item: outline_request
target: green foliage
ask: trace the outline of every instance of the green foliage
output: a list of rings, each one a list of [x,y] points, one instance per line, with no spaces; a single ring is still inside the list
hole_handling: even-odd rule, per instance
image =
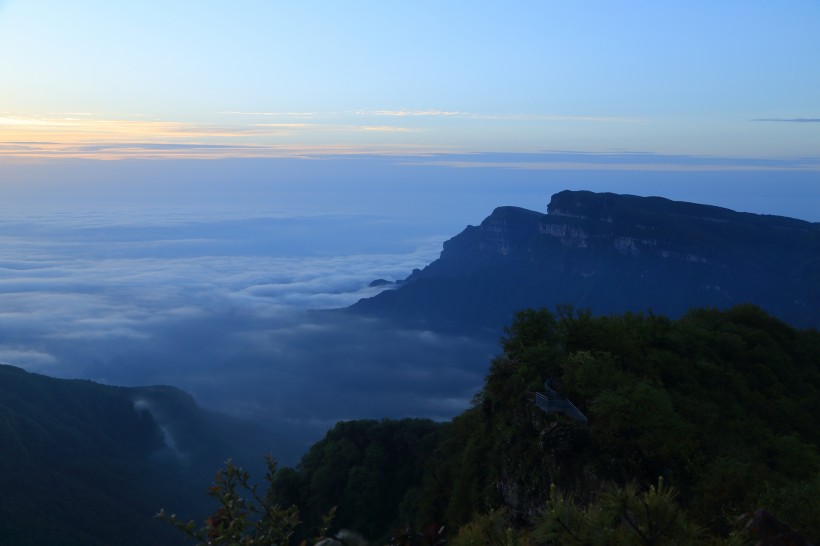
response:
[[[398,421],[355,421],[339,423],[305,454],[296,469],[280,469],[272,482],[273,495],[281,502],[300,506],[305,525],[297,533],[298,538],[307,539],[318,525],[321,517],[332,507],[336,506],[335,522],[339,527],[353,529],[378,541],[387,541],[392,530],[406,524],[416,524],[415,518],[422,502],[420,491],[428,465],[442,437],[445,426],[427,420],[407,419]]]
[[[805,534],[816,539],[820,536],[820,471],[809,479],[789,482],[781,485],[768,483],[761,494],[762,501],[760,504],[768,507],[773,513],[782,515],[782,519],[794,525]]]
[[[209,490],[208,495],[217,501],[218,507],[214,514],[207,518],[202,528],[197,528],[192,520],[186,523],[181,521],[173,514],[169,516],[162,510],[158,517],[167,521],[184,533],[198,542],[200,546],[222,545],[229,546],[288,546],[299,521],[298,509],[294,506],[283,508],[276,503],[270,486],[274,479],[276,464],[272,457],[266,457],[267,471],[264,479],[268,484],[264,492],[260,493],[257,485],[250,483],[249,473],[229,461],[216,474],[214,484]]]
[[[82,544],[86,546],[169,544],[174,535],[152,518],[159,503],[169,500],[196,509],[204,504],[192,494],[198,481],[177,473],[152,457],[162,446],[161,434],[151,414],[134,410],[131,390],[105,386],[86,381],[73,381],[50,378],[3,365],[0,369],[0,522],[0,546],[67,545]]]
[[[657,487],[651,486],[641,493],[633,483],[621,488],[612,488],[601,494],[596,501],[584,507],[578,505],[572,497],[560,494],[553,486],[547,508],[538,519],[533,533],[538,543],[586,546],[660,546],[667,545],[684,546],[702,544],[701,529],[690,522],[686,514],[676,501],[676,493],[659,479]]]
[[[735,528],[739,515],[765,507],[808,536],[820,536],[820,430],[815,424],[816,401],[820,398],[820,335],[815,331],[797,331],[750,305],[723,311],[700,308],[675,321],[649,314],[596,317],[564,307],[555,314],[543,309],[520,312],[502,341],[504,352],[493,360],[485,384],[471,407],[447,425],[418,420],[341,422],[305,455],[297,469],[278,469],[271,481],[272,498],[280,505],[299,504],[306,523],[291,539],[314,537],[323,513],[338,504],[337,524],[358,530],[379,543],[426,544],[414,530],[434,522],[433,529],[447,528],[454,546],[548,544],[626,546],[636,545],[747,544],[752,537]],[[532,402],[548,378],[552,387],[569,398],[590,418],[584,425],[563,415],[544,412]],[[642,490],[636,484],[656,483]]]
[[[797,331],[753,306],[741,306],[725,311],[698,309],[675,321],[649,314],[594,317],[565,308],[554,314],[544,309],[522,311],[511,325],[503,342],[504,353],[495,359],[474,407],[453,421],[449,438],[441,444],[442,460],[434,465],[435,482],[428,483],[423,498],[443,489],[453,494],[436,505],[450,528],[462,526],[476,514],[504,507],[524,525],[547,502],[547,493],[554,484],[574,498],[573,503],[583,507],[597,499],[597,492],[611,484],[622,489],[633,483],[648,483],[660,476],[679,487],[679,504],[686,509],[689,518],[710,533],[728,536],[738,515],[760,506],[778,507],[791,525],[817,535],[816,477],[820,471],[820,430],[815,425],[816,400],[820,399],[820,337],[816,331]],[[558,414],[545,414],[532,403],[531,392],[539,390],[548,378],[590,418],[587,427]]]
[[[270,435],[234,419],[200,409],[189,395],[170,387],[125,388],[102,385],[88,381],[51,378],[0,364],[0,542],[0,546],[78,545],[163,546],[177,543],[178,536],[171,528],[152,517],[163,503],[175,506],[188,517],[208,514],[209,500],[198,493],[200,485],[209,479],[215,467],[231,455],[241,460],[249,453],[257,455],[270,445]],[[164,441],[164,433],[172,433],[176,449],[170,448]]]
[[[489,514],[476,517],[460,528],[458,532],[451,542],[452,546],[524,546],[526,542],[522,533],[517,530],[510,524],[502,511],[494,511]]]

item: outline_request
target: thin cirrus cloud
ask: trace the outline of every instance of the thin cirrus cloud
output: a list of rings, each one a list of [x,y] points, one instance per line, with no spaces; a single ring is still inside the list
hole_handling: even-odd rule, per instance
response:
[[[111,119],[85,112],[28,116],[0,114],[0,157],[15,158],[157,159],[168,158],[213,159],[251,157],[272,157],[334,154],[346,149],[351,153],[397,153],[421,150],[427,153],[448,151],[462,148],[462,133],[477,135],[475,123],[490,124],[494,132],[497,124],[541,124],[547,127],[555,123],[631,123],[641,121],[632,118],[612,116],[608,117],[513,114],[487,114],[433,109],[421,110],[398,109],[394,110],[361,110],[350,112],[252,112],[226,111],[218,114],[228,121],[200,122],[143,119],[139,116]],[[388,118],[390,123],[380,123]]]
[[[269,134],[276,130],[249,126],[227,126],[160,121],[109,119],[100,119],[80,114],[67,114],[60,116],[24,117],[16,116],[0,116],[0,157],[15,158],[80,158],[113,159],[167,156],[179,156],[186,152],[192,157],[226,156],[233,153],[241,157],[244,146],[239,140]]]
[[[547,122],[570,122],[593,123],[639,123],[647,121],[641,118],[622,116],[587,116],[555,115],[538,115],[516,114],[491,115],[476,116],[477,119],[493,120],[497,120]]]
[[[330,133],[335,132],[368,132],[372,131],[385,132],[418,132],[420,129],[397,126],[381,125],[362,125],[340,124],[299,123],[298,123],[259,123],[253,125],[256,127],[264,127],[294,129],[309,131],[313,131]]]
[[[222,115],[258,116],[282,117],[291,118],[313,118],[320,115],[316,112],[256,112],[234,111],[223,111],[218,113]]]
[[[419,128],[380,124],[356,124],[344,122],[293,122],[190,123],[155,120],[103,119],[80,113],[52,116],[18,116],[0,115],[0,157],[24,159],[63,158],[106,159],[156,159],[171,158],[212,159],[254,157],[299,157],[308,154],[390,152],[410,151],[414,149],[432,149],[432,146],[398,142],[357,142],[355,138],[339,140],[339,134],[398,134],[419,132]],[[286,118],[311,118],[308,113],[280,115]],[[269,113],[247,113],[256,116],[272,116],[281,114]]]
[[[363,109],[350,112],[301,112],[243,111],[224,111],[218,113],[225,115],[256,116],[291,118],[319,118],[328,119],[344,117],[353,114],[360,116],[414,117],[423,116],[423,117],[440,116],[466,116],[472,114],[456,111],[448,111],[432,109],[424,110],[411,110],[407,109],[397,110],[367,110]]]
[[[433,162],[415,163],[456,168],[486,169],[488,168],[539,171],[577,171],[636,172],[665,172],[674,173],[768,171],[805,171],[820,172],[820,162],[802,162],[771,164],[763,164],[745,163],[741,161],[734,163],[717,165],[706,163],[701,164],[682,162],[656,163],[636,163],[624,162],[598,163],[586,161],[557,161],[525,162],[507,161],[503,162],[450,160],[445,159]]]
[[[797,118],[760,118],[754,119],[751,121],[762,122],[778,122],[801,123],[820,123],[820,118],[799,117]]]
[[[150,120],[139,117],[110,119],[85,112],[29,116],[0,114],[0,157],[14,159],[80,158],[87,159],[205,159],[311,157],[339,154],[409,154],[484,153],[494,150],[519,153],[564,147],[578,151],[595,152],[635,149],[686,155],[672,150],[665,138],[656,136],[656,120],[625,115],[574,115],[519,113],[487,113],[441,109],[362,109],[342,112],[276,111],[221,111],[207,121]],[[750,152],[743,139],[754,142],[771,137],[761,127],[758,134],[724,141],[737,143],[732,155],[764,157]],[[816,123],[818,118],[760,118],[754,121],[806,125]],[[571,164],[546,166],[520,163],[517,168],[539,169],[548,168],[574,169],[579,167]],[[646,166],[620,164],[618,170],[647,170]],[[789,154],[772,152],[770,156],[811,155],[784,148]],[[587,149],[578,142],[596,141],[595,147]],[[703,150],[693,148],[690,154],[706,154]],[[642,140],[651,136],[652,140],[641,147]]]
[[[493,121],[564,122],[603,123],[636,123],[646,121],[640,118],[621,116],[593,116],[526,114],[517,113],[503,114],[492,114],[457,111],[435,110],[359,110],[355,114],[360,116],[409,118],[422,117],[462,118],[463,119]]]
[[[355,114],[362,116],[375,116],[398,117],[438,117],[471,116],[468,113],[456,111],[430,110],[358,110]]]
[[[312,158],[331,155],[378,155],[401,156],[441,152],[442,147],[395,143],[310,145],[306,144],[217,144],[182,143],[114,142],[70,143],[40,141],[36,142],[0,142],[0,157],[10,160],[51,159],[80,159],[103,160],[142,159],[196,159],[207,160],[230,159],[289,158]],[[360,129],[361,132],[391,132],[378,127]]]
[[[813,158],[781,159],[766,159],[731,157],[717,157],[637,152],[601,153],[552,151],[539,153],[507,153],[443,154],[405,159],[405,165],[433,165],[461,169],[503,169],[529,171],[559,171],[644,172],[692,173],[705,172],[713,173],[726,172],[780,171],[785,172],[820,172],[820,160]]]
[[[259,131],[251,126],[226,126],[156,120],[138,120],[94,118],[83,114],[67,114],[63,116],[40,116],[34,117],[8,116],[0,117],[0,140],[31,141],[47,136],[50,140],[74,142],[81,141],[132,141],[137,138],[149,140],[202,137],[236,137]]]

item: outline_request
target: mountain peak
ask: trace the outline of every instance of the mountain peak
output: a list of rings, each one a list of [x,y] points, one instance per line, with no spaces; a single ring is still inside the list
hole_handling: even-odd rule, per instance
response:
[[[796,326],[820,327],[820,225],[790,218],[737,212],[721,207],[650,197],[566,190],[553,195],[545,214],[516,207],[498,207],[477,226],[470,226],[445,243],[440,258],[423,269],[415,271],[400,288],[361,301],[352,307],[355,312],[374,313],[432,328],[500,330],[520,308],[570,304],[606,314],[649,310],[676,317],[694,306],[726,308],[739,303],[754,303]]]
[[[818,225],[801,220],[786,217],[739,212],[726,208],[712,205],[678,201],[656,196],[646,197],[626,194],[598,193],[585,190],[564,190],[553,195],[547,207],[548,214],[552,216],[562,216],[605,221],[609,222],[618,219],[633,222],[643,217],[669,216],[698,218],[710,221],[763,222],[798,228],[810,229]]]

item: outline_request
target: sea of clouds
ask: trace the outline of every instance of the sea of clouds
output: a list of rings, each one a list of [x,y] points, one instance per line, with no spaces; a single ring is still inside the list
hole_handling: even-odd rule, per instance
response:
[[[309,444],[340,419],[416,416],[446,420],[469,405],[499,347],[496,339],[474,339],[421,330],[407,330],[381,320],[322,311],[347,306],[384,289],[368,286],[375,279],[399,280],[436,259],[445,241],[470,224],[477,224],[497,206],[514,205],[544,212],[552,194],[567,188],[652,195],[817,221],[820,199],[816,162],[775,162],[635,154],[542,153],[538,154],[457,154],[429,156],[198,161],[97,161],[5,162],[0,164],[0,361],[50,376],[88,379],[114,385],[170,384],[192,393],[201,406],[239,415]]]
[[[50,376],[88,379],[114,385],[171,384],[192,393],[201,405],[243,417],[279,431],[299,431],[306,440],[315,439],[340,419],[416,416],[444,420],[463,410],[479,387],[497,344],[420,330],[411,332],[380,320],[319,311],[344,307],[384,289],[368,286],[373,279],[399,280],[438,257],[444,236],[409,237],[404,221],[371,215],[245,215],[211,212],[132,212],[24,214],[6,211],[0,226],[0,361]]]

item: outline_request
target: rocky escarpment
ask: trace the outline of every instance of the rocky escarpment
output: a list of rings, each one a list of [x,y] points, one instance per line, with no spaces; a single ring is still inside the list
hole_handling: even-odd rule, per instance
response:
[[[423,327],[499,331],[519,308],[568,304],[603,313],[648,310],[677,317],[693,306],[727,307],[738,303],[754,303],[798,327],[820,327],[820,225],[789,218],[735,212],[724,208],[655,198],[580,191],[564,191],[553,196],[545,214],[514,207],[499,207],[478,226],[471,226],[445,243],[440,258],[422,270],[415,270],[401,287],[359,302],[351,308],[355,312],[386,316]]]

